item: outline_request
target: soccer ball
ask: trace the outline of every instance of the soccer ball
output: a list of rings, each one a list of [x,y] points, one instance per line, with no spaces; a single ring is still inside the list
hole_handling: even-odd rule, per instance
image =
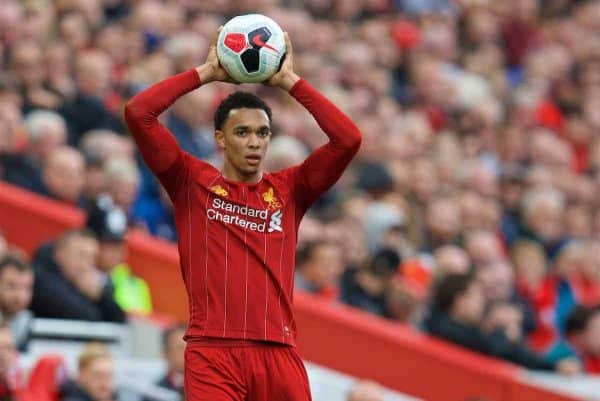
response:
[[[217,41],[217,56],[221,65],[235,81],[246,83],[254,83],[267,81],[280,68],[280,64],[285,53],[285,43],[284,34],[281,28],[275,21],[261,14],[249,14],[232,18],[222,28]]]

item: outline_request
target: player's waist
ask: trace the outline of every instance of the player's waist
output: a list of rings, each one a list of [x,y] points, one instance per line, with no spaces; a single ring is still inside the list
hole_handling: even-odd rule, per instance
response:
[[[248,339],[222,338],[203,336],[195,337],[197,336],[187,336],[183,339],[191,346],[212,347],[266,347],[264,346],[272,347],[276,346],[287,347],[292,346],[287,344],[277,342]]]

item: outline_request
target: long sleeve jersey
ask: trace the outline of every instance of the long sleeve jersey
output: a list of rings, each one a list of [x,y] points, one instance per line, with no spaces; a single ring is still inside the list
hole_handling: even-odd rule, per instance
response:
[[[173,203],[177,231],[181,270],[188,296],[190,316],[186,339],[200,339],[206,337],[268,341],[295,345],[296,329],[292,307],[297,230],[302,217],[313,202],[337,181],[359,148],[361,140],[360,132],[347,116],[303,79],[297,82],[289,93],[312,114],[329,139],[328,143],[317,149],[300,165],[272,173],[264,173],[258,183],[250,184],[228,180],[214,167],[182,150],[170,132],[156,118],[181,96],[201,86],[196,70],[190,70],[161,81],[135,96],[125,108],[125,118],[144,160],[166,189]]]

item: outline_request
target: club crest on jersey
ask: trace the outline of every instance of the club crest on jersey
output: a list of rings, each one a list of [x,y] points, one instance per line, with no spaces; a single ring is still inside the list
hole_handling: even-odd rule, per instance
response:
[[[219,185],[216,185],[209,188],[212,192],[218,195],[223,197],[227,197],[229,192]]]
[[[274,191],[272,187],[270,187],[268,191],[267,191],[262,194],[263,198],[263,199],[267,204],[269,210],[274,210],[282,207],[274,193]]]

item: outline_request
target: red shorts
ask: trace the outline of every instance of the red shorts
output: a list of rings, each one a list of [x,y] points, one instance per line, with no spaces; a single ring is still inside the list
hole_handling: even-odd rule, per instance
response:
[[[269,343],[218,340],[213,342],[211,340],[196,342],[192,340],[187,343],[185,354],[185,401],[311,401],[308,377],[302,361],[294,347]]]

